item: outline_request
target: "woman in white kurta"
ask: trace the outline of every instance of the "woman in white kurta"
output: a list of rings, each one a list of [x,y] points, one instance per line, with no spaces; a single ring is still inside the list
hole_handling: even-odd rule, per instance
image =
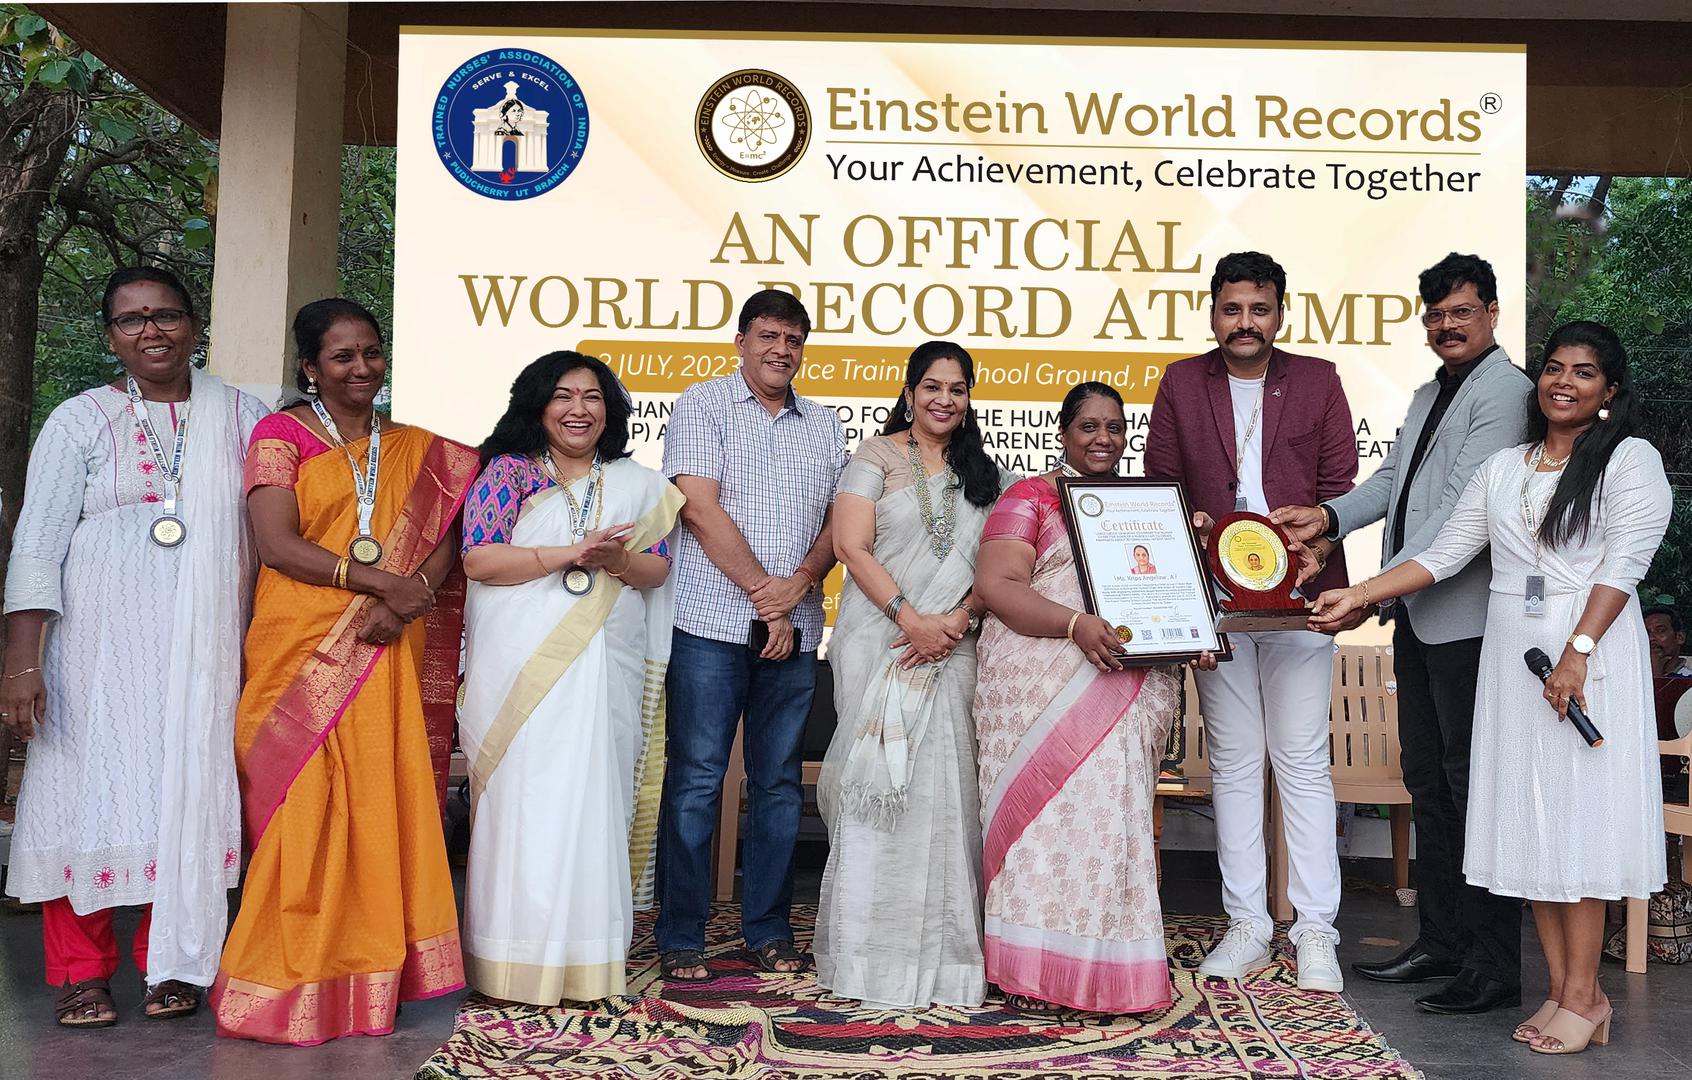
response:
[[[1490,544],[1492,576],[1472,739],[1465,875],[1470,884],[1531,901],[1550,972],[1551,999],[1516,1030],[1516,1038],[1540,1053],[1571,1053],[1607,1039],[1611,1008],[1597,983],[1606,901],[1652,895],[1666,880],[1661,793],[1646,632],[1635,590],[1662,541],[1673,502],[1659,454],[1648,442],[1631,437],[1633,401],[1622,346],[1612,331],[1596,323],[1571,323],[1552,334],[1529,411],[1529,443],[1494,453],[1475,473],[1435,542],[1416,559],[1350,589],[1325,592],[1316,605],[1319,619],[1336,620],[1360,605],[1408,593],[1453,575]],[[1573,697],[1603,735],[1602,745],[1589,748],[1570,723],[1558,722]],[[1533,647],[1557,661],[1543,686],[1523,661]]]
[[[577,352],[543,356],[517,376],[508,410],[482,448],[485,465],[464,511],[467,652],[459,737],[470,763],[473,813],[463,935],[466,980],[482,994],[536,1004],[591,1000],[626,992],[625,962],[633,931],[633,910],[650,906],[657,807],[663,767],[663,689],[673,614],[666,541],[684,499],[665,479],[627,457],[629,403],[609,367]]]
[[[199,330],[190,300],[174,276],[153,268],[119,270],[108,283],[104,305],[108,341],[125,374],[66,401],[49,416],[33,448],[5,589],[8,635],[0,719],[30,743],[11,848],[7,890],[22,901],[42,903],[48,982],[62,988],[60,1022],[68,1026],[105,1026],[117,1018],[108,987],[119,960],[111,925],[111,908],[149,904],[131,952],[153,986],[144,1007],[148,1016],[185,1015],[213,980],[227,922],[227,889],[237,883],[241,841],[232,730],[240,677],[240,644],[253,583],[241,483],[245,445],[265,407],[189,364]],[[187,417],[180,467],[175,470],[178,423]]]

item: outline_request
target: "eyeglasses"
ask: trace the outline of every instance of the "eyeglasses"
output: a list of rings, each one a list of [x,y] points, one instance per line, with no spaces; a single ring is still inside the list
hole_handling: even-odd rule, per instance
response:
[[[1484,308],[1465,305],[1450,309],[1431,308],[1424,311],[1420,318],[1425,328],[1434,329],[1447,322],[1454,326],[1464,326],[1473,321],[1477,315],[1484,311]]]
[[[162,332],[175,331],[187,317],[186,312],[176,309],[162,309],[148,314],[139,314],[129,313],[107,320],[106,325],[114,328],[126,336],[134,337],[140,335],[148,322],[153,323],[156,328]]]

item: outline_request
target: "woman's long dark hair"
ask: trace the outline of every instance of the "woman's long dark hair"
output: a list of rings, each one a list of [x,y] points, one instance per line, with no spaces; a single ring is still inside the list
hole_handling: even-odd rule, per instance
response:
[[[558,351],[541,356],[523,369],[513,382],[508,407],[479,449],[481,466],[485,467],[497,456],[508,453],[535,458],[547,449],[548,443],[541,418],[560,379],[570,371],[585,368],[593,372],[601,389],[605,411],[605,427],[598,442],[598,452],[605,462],[629,456],[629,422],[632,409],[629,397],[611,369],[602,360],[572,351]]]
[[[1596,421],[1575,439],[1572,454],[1557,483],[1538,533],[1544,544],[1553,548],[1587,535],[1590,529],[1594,496],[1601,498],[1604,472],[1618,444],[1633,433],[1636,425],[1636,401],[1629,375],[1627,355],[1619,337],[1609,326],[1593,321],[1575,321],[1556,328],[1548,338],[1528,396],[1527,439],[1535,444],[1544,440],[1550,423],[1539,403],[1538,380],[1546,361],[1564,347],[1586,347],[1594,353],[1605,379],[1616,391],[1606,406],[1609,419]]]
[[[979,507],[990,507],[1000,494],[1000,472],[985,450],[979,423],[972,403],[966,410],[963,420],[952,432],[945,450],[945,459],[959,479],[967,502]],[[961,366],[966,387],[974,388],[975,370],[972,356],[962,347],[952,342],[932,340],[918,346],[909,357],[904,388],[912,394],[934,362],[943,359],[953,359]],[[914,422],[907,416],[904,396],[902,392],[880,434],[888,436],[909,430]]]

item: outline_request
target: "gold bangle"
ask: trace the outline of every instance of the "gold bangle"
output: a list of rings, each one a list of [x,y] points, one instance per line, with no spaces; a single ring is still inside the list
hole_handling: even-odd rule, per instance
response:
[[[350,557],[344,555],[338,559],[331,583],[337,589],[345,589],[347,585],[347,577],[350,567]]]
[[[1370,596],[1369,584],[1369,580],[1365,579],[1359,586],[1362,590],[1364,606],[1366,607],[1372,605],[1373,602]]]
[[[431,593],[434,591],[432,586],[424,571],[420,568],[415,572],[415,576],[418,577],[425,586]]]
[[[17,678],[32,673],[41,671],[40,666],[32,666],[15,673],[5,675],[4,678],[8,680]]]
[[[1074,643],[1073,631],[1077,621],[1081,616],[1082,612],[1078,610],[1073,612],[1066,629],[1066,638]]]
[[[544,576],[549,574],[553,571],[546,567],[539,548],[529,548],[541,569]]]
[[[632,554],[624,547],[625,555],[625,563],[622,571],[613,571],[606,567],[606,573],[621,580],[623,575],[628,571],[632,562]]]

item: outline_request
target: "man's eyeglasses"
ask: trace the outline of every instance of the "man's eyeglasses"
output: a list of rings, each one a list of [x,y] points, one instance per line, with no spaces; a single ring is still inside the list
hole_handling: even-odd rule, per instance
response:
[[[1425,328],[1434,329],[1447,322],[1454,326],[1463,326],[1472,322],[1485,308],[1465,305],[1449,309],[1430,308],[1424,311],[1420,318]]]
[[[127,313],[108,320],[106,325],[113,327],[126,336],[134,337],[140,335],[148,322],[153,323],[156,328],[162,332],[175,331],[187,318],[186,312],[175,309],[162,309],[148,314]]]

